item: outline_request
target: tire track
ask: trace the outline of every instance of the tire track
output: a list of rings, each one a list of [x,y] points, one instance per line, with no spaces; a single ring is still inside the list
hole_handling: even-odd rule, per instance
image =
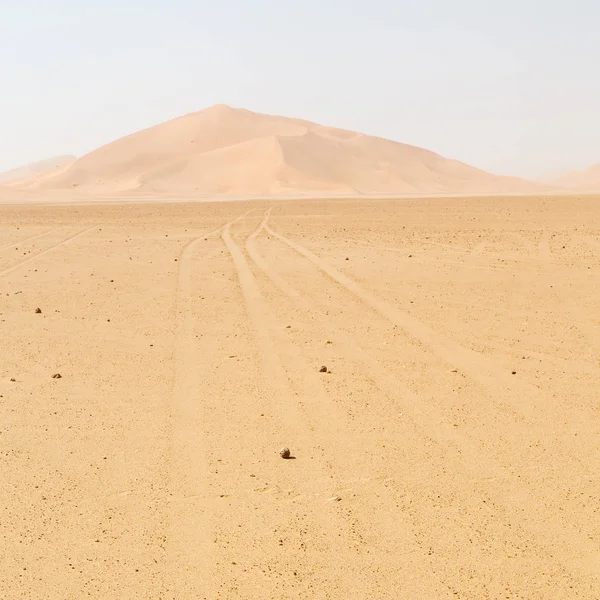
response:
[[[56,232],[64,228],[58,227],[49,231],[35,235],[13,243],[8,243],[0,246],[0,251],[4,249],[9,248],[16,247],[34,240]]]
[[[322,481],[336,482],[336,489],[351,492],[346,486],[356,475],[356,470],[350,469],[351,478],[341,472],[345,464],[348,470],[348,457],[356,450],[358,433],[350,435],[339,415],[339,411],[325,392],[320,381],[308,368],[301,353],[283,342],[288,360],[296,372],[297,396],[306,400],[295,405],[290,401],[294,396],[292,378],[284,366],[280,352],[276,347],[274,339],[275,332],[281,329],[276,323],[275,316],[263,295],[241,248],[233,240],[228,226],[223,229],[223,240],[234,262],[259,347],[263,369],[269,373],[268,382],[277,398],[285,399],[285,403],[277,408],[290,439],[302,440],[307,452],[312,447],[320,456],[318,465],[298,464],[297,472],[305,480],[314,480],[318,472]],[[345,560],[355,552],[364,552],[369,546],[368,538],[374,549],[382,544],[382,539],[389,539],[390,548],[401,546],[403,550],[399,554],[417,552],[419,543],[411,524],[397,514],[393,518],[387,504],[372,503],[367,507],[371,518],[365,523],[362,514],[356,514],[349,508],[331,515],[322,528],[333,528],[337,533],[335,539],[329,540],[326,554],[343,551]],[[423,576],[437,581],[437,598],[452,597],[446,585],[421,564],[413,563],[412,567]],[[253,248],[253,243],[268,217],[269,211],[260,226],[247,238],[246,246],[252,259],[260,258]],[[366,590],[375,588],[370,576],[381,565],[371,563],[365,572],[363,563],[363,577]],[[381,474],[367,478],[371,487],[376,479],[385,485],[386,476]],[[338,441],[335,448],[328,448],[330,438],[321,434],[324,429]],[[372,560],[377,560],[375,551]],[[279,283],[283,285],[283,279],[279,278]],[[349,440],[350,448],[344,440]]]
[[[504,412],[512,417],[518,427],[525,433],[530,425],[539,422],[540,418],[546,415],[547,407],[547,399],[540,391],[539,386],[525,383],[514,378],[510,368],[502,368],[497,362],[446,337],[408,313],[392,305],[366,290],[358,283],[328,264],[318,256],[306,248],[273,230],[269,225],[267,220],[263,228],[274,237],[306,258],[330,279],[388,321],[403,331],[411,338],[431,349],[442,361],[489,390],[495,405],[502,408]],[[577,461],[580,468],[586,466],[574,455],[573,460]],[[593,412],[588,410],[590,418],[594,418]]]
[[[509,369],[500,368],[493,360],[461,345],[439,333],[429,326],[410,314],[392,305],[366,290],[357,282],[327,263],[313,252],[277,232],[270,227],[267,220],[264,226],[265,231],[309,260],[332,280],[391,323],[401,329],[410,337],[428,347],[448,365],[452,366],[494,392],[496,399],[503,402],[506,408],[516,417],[529,422],[535,422],[539,415],[540,408],[535,402],[543,406],[544,399],[540,397],[539,390],[534,386],[515,382]]]
[[[521,529],[515,525],[521,514],[521,501],[525,495],[533,504],[539,503],[536,497],[514,482],[508,469],[482,454],[480,447],[472,439],[464,439],[436,408],[426,403],[381,366],[377,359],[358,346],[352,337],[344,334],[341,328],[332,329],[330,318],[306,297],[284,279],[264,259],[257,248],[256,241],[269,219],[268,213],[260,225],[247,239],[246,248],[251,259],[260,268],[279,291],[292,300],[295,306],[318,320],[318,327],[331,339],[336,339],[341,345],[343,353],[363,370],[380,392],[377,405],[369,408],[370,414],[377,409],[380,413],[380,421],[385,424],[381,434],[389,438],[406,439],[408,433],[404,428],[393,432],[389,431],[389,414],[397,414],[399,409],[407,415],[422,438],[421,442],[413,445],[427,446],[427,440],[432,440],[438,447],[444,463],[463,473],[466,480],[476,487],[471,491],[469,501],[477,498],[495,511],[494,516],[502,522],[506,536]],[[435,544],[437,540],[431,537],[431,531],[429,527],[423,529],[423,514],[418,514],[413,521],[414,530],[419,531],[420,537],[429,538],[429,543]],[[538,523],[534,522],[522,528],[520,542],[537,537]],[[552,540],[540,539],[536,545],[540,552],[547,553],[547,559],[552,561],[554,548]],[[430,563],[429,573],[438,572],[445,564],[436,562],[435,558],[422,558]],[[395,497],[392,487],[388,486],[385,493],[394,495],[396,503],[402,503],[402,495]],[[505,497],[512,501],[494,507],[495,499]],[[452,489],[456,483],[454,477],[443,486],[446,491]],[[351,434],[339,435],[338,439],[357,439],[356,431]],[[427,460],[424,456],[420,468],[425,468]],[[313,395],[319,399],[319,404],[323,403],[317,392],[313,391]],[[561,523],[561,515],[558,515],[556,523]],[[363,450],[369,445],[361,443]],[[546,507],[540,504],[540,510]]]
[[[57,248],[64,245],[81,236],[95,229],[98,226],[92,226],[68,237],[44,250],[33,255],[9,267],[0,270],[0,277],[3,277],[11,273],[25,265],[51,252]]]
[[[399,381],[384,370],[376,359],[361,348],[352,337],[344,334],[340,327],[332,331],[327,315],[316,307],[307,297],[301,294],[266,263],[256,246],[256,239],[262,230],[272,231],[267,224],[270,217],[267,213],[258,229],[248,238],[247,247],[250,257],[272,282],[278,290],[288,297],[302,310],[318,318],[320,328],[342,343],[343,351],[350,360],[359,364],[388,401],[381,409],[384,413],[398,409],[397,401],[401,403],[402,411],[409,414],[414,425],[424,437],[433,439],[456,467],[472,482],[487,482],[487,489],[497,489],[491,498],[502,498],[509,514],[504,517],[508,527],[522,516],[522,505],[538,506],[534,519],[530,519],[523,525],[527,532],[522,538],[534,537],[540,549],[544,549],[552,560],[566,564],[573,576],[577,577],[584,566],[586,573],[597,578],[600,573],[598,548],[583,537],[577,526],[564,523],[564,516],[552,509],[529,488],[531,483],[524,485],[516,481],[511,473],[515,464],[503,464],[491,456],[482,454],[481,440],[477,442],[464,434],[459,434],[439,410],[425,402],[404,385],[399,389]],[[567,534],[566,541],[540,534],[545,526],[557,532],[562,527]],[[564,552],[555,559],[556,544],[563,545]],[[537,522],[536,517],[545,513],[544,524]]]
[[[343,349],[350,358],[363,364],[366,372],[379,375],[378,380],[389,383],[381,391],[387,391],[390,396],[396,396],[394,392],[398,385],[397,377],[389,375],[384,367],[371,355],[359,347],[353,338],[344,333],[341,328],[333,330],[328,323],[329,317],[304,295],[291,285],[283,278],[266,262],[258,250],[256,244],[256,240],[261,231],[265,230],[270,216],[266,215],[260,225],[249,237],[247,241],[247,252],[257,266],[261,269],[279,291],[290,298],[305,312],[313,315],[318,314],[324,331],[329,331],[331,337],[343,341]],[[447,419],[433,407],[427,405],[416,395],[409,388],[405,387],[402,393],[408,395],[410,408],[415,409],[424,415],[428,415],[427,420],[432,426],[434,431]],[[451,439],[457,439],[454,428],[448,424],[443,429],[438,431],[440,441],[447,441]],[[508,350],[514,354],[521,353],[509,345],[498,342],[490,343],[486,346],[499,350]],[[549,355],[533,352],[528,354],[560,364],[559,360]],[[595,372],[591,363],[582,368],[582,372]]]
[[[171,398],[167,416],[167,437],[169,441],[167,461],[167,472],[168,534],[165,550],[167,555],[168,575],[163,584],[164,591],[176,595],[172,597],[183,597],[198,578],[198,573],[206,575],[211,569],[212,539],[211,518],[202,501],[208,494],[208,468],[206,446],[203,442],[201,421],[202,413],[198,395],[202,378],[201,361],[194,334],[195,317],[192,306],[192,260],[200,243],[213,236],[219,234],[225,225],[217,228],[190,241],[181,251],[178,261],[178,274],[175,304],[176,315],[174,361],[175,370]],[[250,211],[232,220],[230,224],[245,217]]]
[[[328,264],[311,251],[275,231],[266,222],[264,228],[268,233],[312,262],[331,279],[393,324],[405,331],[408,335],[429,347],[448,364],[457,367],[477,380],[481,381],[487,385],[496,385],[500,382],[512,390],[514,385],[509,376],[499,370],[489,359],[446,338],[411,315],[393,306],[364,289],[360,284]]]
[[[273,230],[268,223],[268,218],[264,225],[265,231],[312,262],[320,271],[385,319],[403,331],[411,338],[431,349],[443,362],[482,385],[490,391],[495,404],[502,407],[504,412],[512,416],[518,426],[525,431],[530,424],[538,422],[541,415],[546,415],[547,399],[540,391],[539,387],[516,380],[512,375],[510,368],[502,368],[497,362],[446,337],[408,313],[392,305],[366,290],[358,283],[327,263],[318,256],[306,248]]]
[[[369,377],[384,395],[387,411],[398,411],[398,405],[391,399],[400,398],[402,409],[410,414],[413,422],[423,436],[440,444],[454,444],[457,439],[457,435],[454,429],[415,394],[396,380],[392,381],[389,375],[376,359],[370,356],[357,345],[354,339],[347,335],[340,329],[332,330],[328,322],[327,315],[317,308],[307,296],[303,295],[268,265],[258,250],[255,240],[265,228],[269,219],[269,214],[266,214],[260,225],[247,239],[246,248],[249,256],[280,292],[292,300],[297,307],[306,313],[317,317],[323,331],[328,333],[329,338],[339,340],[347,357],[363,367],[364,372],[369,373]],[[474,479],[483,477],[482,473],[488,473],[488,468],[481,471],[474,469],[471,474]]]
[[[269,372],[269,377],[265,379],[265,383],[271,388],[274,398],[292,398],[293,394],[290,389],[287,375],[273,339],[273,332],[278,328],[274,320],[274,316],[268,307],[256,280],[242,251],[232,238],[229,226],[223,228],[222,239],[233,260],[259,350],[263,373]],[[279,410],[283,427],[289,432],[298,434],[302,421],[302,416],[297,406],[290,403],[285,405],[285,410]]]
[[[386,397],[390,398],[400,397],[406,400],[403,404],[403,409],[413,413],[413,421],[417,423],[426,424],[426,428],[420,427],[421,433],[433,439],[438,443],[452,442],[458,439],[455,431],[439,414],[431,411],[431,407],[425,404],[423,400],[403,385],[398,395],[398,383],[395,378],[391,378],[377,360],[359,348],[354,339],[347,335],[340,329],[332,330],[327,324],[327,316],[321,311],[311,301],[292,286],[273,269],[266,262],[258,250],[256,244],[256,240],[261,231],[266,230],[269,218],[267,214],[260,225],[249,237],[246,245],[248,253],[252,260],[265,274],[272,282],[279,291],[294,301],[305,312],[313,315],[317,315],[324,330],[329,332],[329,337],[341,340],[344,351],[350,359],[362,364],[365,371],[373,375],[372,379],[378,386],[381,391],[386,393]],[[397,409],[396,405],[389,408]]]

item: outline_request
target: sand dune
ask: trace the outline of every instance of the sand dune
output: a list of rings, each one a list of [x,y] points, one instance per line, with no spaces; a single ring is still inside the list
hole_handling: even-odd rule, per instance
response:
[[[565,173],[548,181],[552,185],[576,191],[600,192],[600,164],[596,164],[584,169]]]
[[[41,196],[33,190],[21,189],[6,185],[0,184],[0,202],[24,202],[40,198]]]
[[[250,196],[325,194],[404,194],[418,193],[541,192],[549,188],[517,178],[496,176],[416,147],[349,131],[325,127],[302,120],[260,114],[219,105],[199,112],[190,114],[122,138],[84,156],[59,173],[25,182],[26,186],[46,190],[79,189],[91,194],[134,193],[215,196],[223,195]]]
[[[36,162],[7,171],[0,174],[0,183],[27,183],[33,178],[42,176],[45,174],[56,174],[61,170],[75,161],[77,157],[69,155],[63,155]]]
[[[5,204],[30,203],[46,203],[51,202],[70,203],[77,200],[90,200],[91,198],[84,193],[79,192],[75,189],[71,190],[41,190],[33,186],[29,187],[18,186],[10,184],[0,184],[0,203]]]

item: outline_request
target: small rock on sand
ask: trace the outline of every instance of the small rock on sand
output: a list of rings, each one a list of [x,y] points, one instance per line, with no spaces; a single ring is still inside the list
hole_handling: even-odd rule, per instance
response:
[[[57,373],[51,376],[53,377],[51,378],[58,379],[62,378],[62,375],[59,373]]]
[[[42,310],[38,307],[37,309],[36,307],[35,313],[37,314],[41,314],[42,312]]]
[[[322,366],[319,371],[322,373],[326,373],[328,372],[328,368],[326,366]]]
[[[284,447],[279,452],[281,457],[285,459],[286,459],[290,458],[291,454],[290,448]]]

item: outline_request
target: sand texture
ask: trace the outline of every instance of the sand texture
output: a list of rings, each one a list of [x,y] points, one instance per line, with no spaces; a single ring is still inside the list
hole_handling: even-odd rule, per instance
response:
[[[0,206],[0,557],[0,598],[32,600],[267,599],[600,599],[600,427],[598,393],[600,386],[600,216],[596,199],[452,199],[441,200],[253,202],[54,206]],[[279,457],[286,445],[294,458]]]
[[[44,202],[48,200],[47,194],[41,194],[35,191],[36,190],[15,188],[8,185],[2,184],[0,182],[0,203],[21,203],[29,201],[33,201]]]
[[[40,178],[44,176],[57,174],[60,170],[65,168],[77,158],[69,155],[59,156],[29,164],[21,167],[0,173],[0,183],[17,183],[28,182],[33,178]]]
[[[19,181],[18,185],[43,190],[74,190],[90,196],[137,194],[156,196],[201,197],[252,197],[277,196],[470,193],[527,193],[549,191],[550,187],[516,178],[496,176],[420,148],[354,132],[322,126],[302,120],[266,115],[222,105],[218,105],[127,136],[102,147],[55,171]]]
[[[562,174],[550,180],[549,183],[559,187],[575,191],[579,191],[596,192],[600,191],[600,164],[596,164],[581,170],[575,171]]]

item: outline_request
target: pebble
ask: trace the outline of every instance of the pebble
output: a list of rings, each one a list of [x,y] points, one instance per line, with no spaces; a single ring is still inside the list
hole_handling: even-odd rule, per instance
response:
[[[286,459],[290,458],[291,454],[291,452],[289,448],[285,447],[283,447],[280,451],[279,453],[282,458]]]

